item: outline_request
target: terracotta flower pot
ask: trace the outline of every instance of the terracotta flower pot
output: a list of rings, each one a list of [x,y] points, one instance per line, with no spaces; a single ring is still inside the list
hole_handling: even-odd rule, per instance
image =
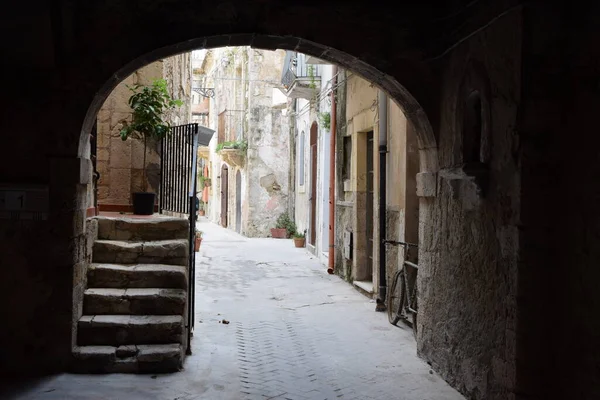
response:
[[[271,236],[274,238],[287,238],[288,235],[287,230],[288,229],[282,228],[271,228]]]
[[[201,243],[202,241],[202,237],[195,237],[195,241],[194,246],[195,252],[199,252]]]
[[[205,211],[203,210],[199,210],[199,216],[205,216]]]
[[[295,247],[300,248],[305,247],[305,238],[296,238],[292,239],[294,240]]]

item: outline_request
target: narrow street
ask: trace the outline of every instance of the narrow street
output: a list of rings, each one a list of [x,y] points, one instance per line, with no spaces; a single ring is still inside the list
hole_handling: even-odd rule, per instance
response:
[[[390,325],[385,314],[374,312],[375,304],[338,277],[327,274],[326,268],[305,250],[295,248],[291,240],[273,239],[249,239],[204,220],[197,225],[205,234],[197,260],[196,289],[196,324],[192,355],[187,358],[184,371],[163,375],[78,375],[66,374],[45,379],[29,386],[26,392],[7,398],[22,399],[107,399],[158,399],[162,400],[223,399],[401,399],[405,400],[464,399],[416,356],[415,343],[411,330],[403,325],[397,328]]]

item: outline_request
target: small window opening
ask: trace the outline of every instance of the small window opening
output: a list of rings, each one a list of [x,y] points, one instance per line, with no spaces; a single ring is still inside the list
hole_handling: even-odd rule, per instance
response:
[[[463,161],[465,164],[482,162],[481,150],[482,132],[483,127],[482,122],[482,106],[481,97],[479,91],[472,91],[466,99],[463,116]]]
[[[352,143],[352,136],[343,136],[343,153],[342,176],[342,180],[350,179],[351,175],[351,165]]]

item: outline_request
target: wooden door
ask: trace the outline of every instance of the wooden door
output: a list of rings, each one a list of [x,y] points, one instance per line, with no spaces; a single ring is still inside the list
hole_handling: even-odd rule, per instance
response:
[[[224,164],[221,169],[221,224],[224,228],[228,226],[228,167]]]

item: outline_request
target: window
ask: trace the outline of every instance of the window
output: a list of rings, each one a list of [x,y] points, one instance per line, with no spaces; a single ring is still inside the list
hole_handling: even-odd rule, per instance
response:
[[[305,182],[304,164],[305,164],[304,158],[305,150],[305,134],[303,130],[300,135],[298,149],[298,171],[299,183],[298,181],[299,186],[304,186]]]
[[[466,164],[483,162],[481,154],[482,128],[482,103],[479,91],[473,90],[467,97],[464,104],[463,121],[463,162]]]
[[[352,136],[343,136],[343,147],[342,152],[343,150],[342,158],[343,156],[342,164],[341,177],[343,180],[350,179],[351,175],[351,165],[352,143]]]

